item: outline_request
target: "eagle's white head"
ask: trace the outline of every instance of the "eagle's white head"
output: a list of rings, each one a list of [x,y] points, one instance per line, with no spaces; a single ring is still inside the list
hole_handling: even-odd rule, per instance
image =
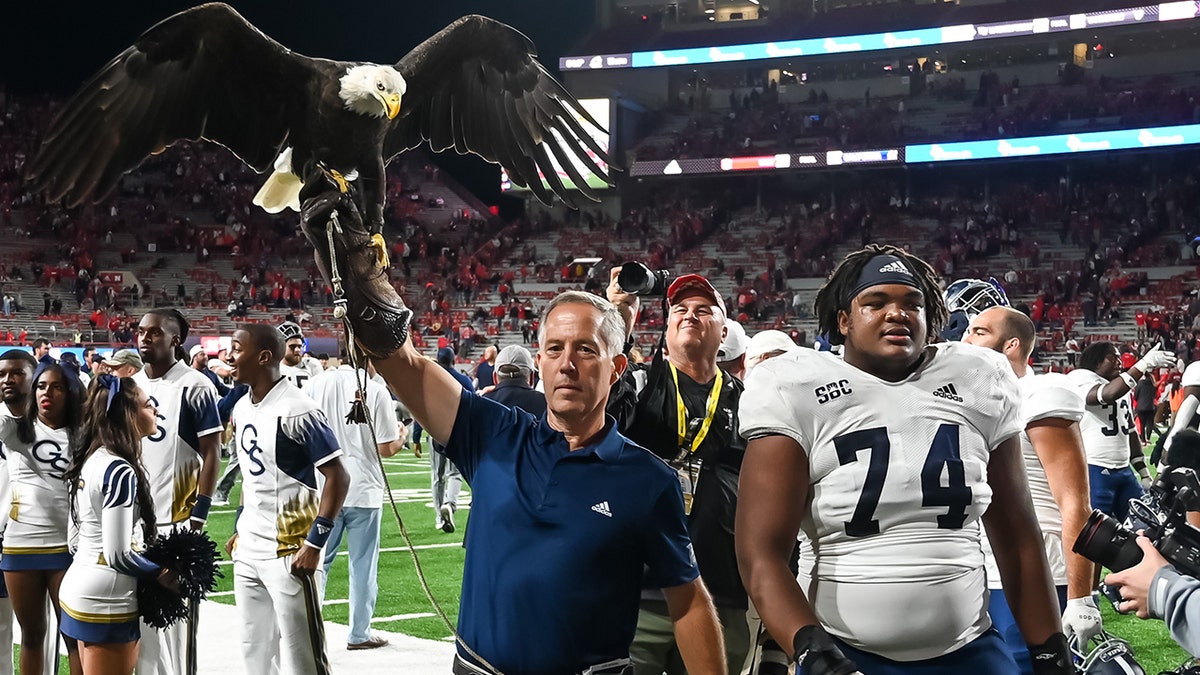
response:
[[[351,67],[341,79],[339,95],[348,109],[360,114],[394,119],[400,111],[401,100],[407,89],[406,81],[393,67],[370,64]]]

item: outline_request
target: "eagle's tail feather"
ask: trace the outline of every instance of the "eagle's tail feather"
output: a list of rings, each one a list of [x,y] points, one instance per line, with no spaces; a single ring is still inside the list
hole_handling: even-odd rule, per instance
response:
[[[269,213],[278,213],[288,208],[298,212],[300,208],[299,196],[303,183],[297,176],[289,172],[281,172],[277,171],[272,173],[253,199],[253,204],[259,206]]]

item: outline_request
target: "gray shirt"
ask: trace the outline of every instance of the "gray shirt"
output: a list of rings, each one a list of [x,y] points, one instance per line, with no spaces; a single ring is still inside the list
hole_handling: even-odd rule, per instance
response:
[[[1193,657],[1200,657],[1200,598],[1192,600],[1191,596],[1196,595],[1200,588],[1200,579],[1183,574],[1170,565],[1166,565],[1157,572],[1150,585],[1148,597],[1149,612],[1152,616],[1164,619],[1172,639]]]

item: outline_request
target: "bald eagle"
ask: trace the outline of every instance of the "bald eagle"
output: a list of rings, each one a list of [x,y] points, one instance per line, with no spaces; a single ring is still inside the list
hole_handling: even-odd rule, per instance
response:
[[[34,187],[70,206],[106,197],[121,177],[148,157],[183,139],[205,139],[223,145],[260,173],[274,171],[254,200],[270,212],[299,207],[301,183],[319,169],[338,179],[356,180],[359,207],[376,233],[382,224],[385,195],[385,164],[398,154],[426,143],[438,152],[452,148],[460,154],[472,153],[506,168],[514,183],[528,187],[542,202],[549,203],[552,191],[571,207],[577,204],[557,176],[552,154],[583,195],[597,199],[577,170],[575,159],[612,185],[600,162],[609,163],[609,158],[576,117],[600,129],[595,119],[539,63],[531,40],[511,27],[481,16],[464,16],[418,46],[395,65],[344,62],[301,56],[270,39],[225,3],[209,3],[178,13],[158,23],[95,74],[71,99],[50,126],[26,174]],[[568,150],[555,141],[553,130],[564,140]],[[551,189],[541,184],[539,169]]]

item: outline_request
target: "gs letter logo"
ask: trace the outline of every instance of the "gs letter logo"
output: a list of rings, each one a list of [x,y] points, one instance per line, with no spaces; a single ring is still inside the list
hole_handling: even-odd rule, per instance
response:
[[[61,479],[68,467],[68,459],[64,455],[63,449],[55,442],[48,440],[41,440],[34,444],[31,450],[32,457],[37,461],[50,467],[53,471],[53,477]]]
[[[164,427],[160,425],[156,425],[156,432],[147,438],[149,441],[157,443],[162,441],[165,437],[166,433]],[[155,396],[150,396],[149,400],[156,410],[160,410],[160,405]],[[158,420],[165,422],[166,420],[165,416],[155,413]]]
[[[852,389],[849,384],[848,380],[843,379],[836,382],[832,382],[818,387],[814,389],[818,404],[822,404],[852,393]]]
[[[254,466],[248,468],[249,473],[254,476],[259,476],[265,473],[266,469],[264,465],[257,455],[263,451],[257,443],[257,429],[252,425],[246,425],[242,430],[239,443],[242,449],[246,454],[248,462],[252,463]]]

